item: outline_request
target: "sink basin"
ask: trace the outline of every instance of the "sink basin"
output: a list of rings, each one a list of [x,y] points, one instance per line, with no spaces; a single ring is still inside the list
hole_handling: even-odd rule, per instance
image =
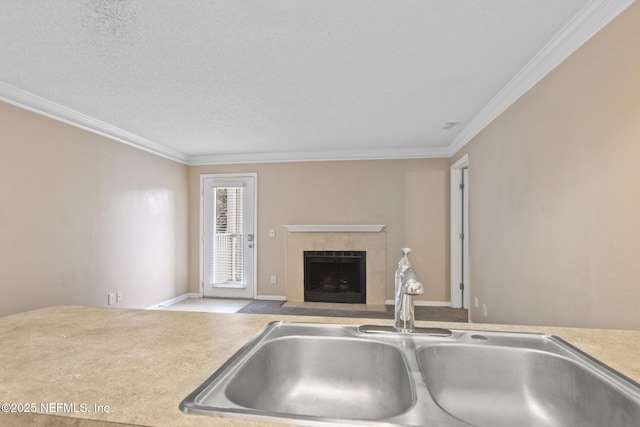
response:
[[[263,345],[245,361],[226,386],[226,394],[230,401],[244,407],[268,412],[320,417],[369,420],[384,419],[398,415],[410,408],[414,402],[412,381],[402,354],[398,349],[383,343],[366,340],[353,340],[342,338],[310,337],[280,337]]]
[[[503,339],[481,336],[487,342],[468,344],[447,343],[427,346],[417,350],[418,360],[425,383],[435,402],[452,416],[478,427],[513,426],[640,426],[640,406],[638,402],[638,392],[597,365],[579,363],[581,355],[577,354],[570,359],[560,346],[553,350],[554,337],[542,337],[540,342],[531,342],[524,346],[516,338],[510,343]]]
[[[297,425],[338,425],[464,427],[506,426],[567,427],[638,427],[640,418],[640,385],[605,366],[559,338],[547,335],[418,328],[415,333],[397,333],[393,327],[271,322],[180,403],[180,409],[187,413],[289,423]]]

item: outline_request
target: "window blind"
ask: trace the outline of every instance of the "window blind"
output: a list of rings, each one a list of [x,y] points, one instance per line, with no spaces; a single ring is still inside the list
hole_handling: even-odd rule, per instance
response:
[[[217,187],[215,191],[215,198],[212,255],[213,260],[211,276],[215,284],[231,284],[244,282],[243,219],[243,187]]]

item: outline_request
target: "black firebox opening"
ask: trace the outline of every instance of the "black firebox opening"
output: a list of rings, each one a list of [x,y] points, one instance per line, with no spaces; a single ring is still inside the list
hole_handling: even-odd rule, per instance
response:
[[[347,303],[366,303],[366,251],[304,251],[304,301]]]

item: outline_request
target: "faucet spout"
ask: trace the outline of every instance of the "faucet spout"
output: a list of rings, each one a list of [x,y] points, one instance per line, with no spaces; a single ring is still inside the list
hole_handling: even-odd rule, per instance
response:
[[[415,270],[409,267],[400,274],[400,285],[396,288],[395,303],[395,329],[401,332],[413,332],[415,329],[415,319],[414,296],[424,293],[424,288]]]

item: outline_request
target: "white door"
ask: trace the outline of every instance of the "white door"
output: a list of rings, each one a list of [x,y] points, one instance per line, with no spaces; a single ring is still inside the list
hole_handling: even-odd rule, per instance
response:
[[[461,286],[460,286],[462,293],[462,308],[468,309],[470,300],[469,273],[469,226],[468,191],[469,187],[468,168],[464,168],[462,171],[462,211],[463,215],[462,222],[462,253],[460,270],[461,268]]]
[[[466,156],[451,167],[451,246],[451,307],[458,308],[469,308],[470,294],[469,261],[469,192],[468,159]]]
[[[202,287],[204,297],[242,298],[254,299],[255,293],[255,233],[255,175],[228,175],[202,175],[201,180],[201,189],[202,243],[201,247]]]

